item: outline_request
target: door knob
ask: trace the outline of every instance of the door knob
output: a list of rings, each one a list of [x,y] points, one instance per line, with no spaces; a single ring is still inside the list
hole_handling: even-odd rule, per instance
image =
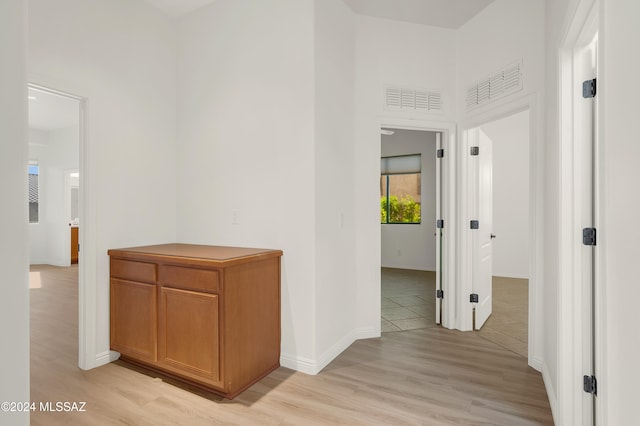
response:
[[[496,235],[492,234],[490,234],[490,238],[493,239],[497,238],[496,237]]]

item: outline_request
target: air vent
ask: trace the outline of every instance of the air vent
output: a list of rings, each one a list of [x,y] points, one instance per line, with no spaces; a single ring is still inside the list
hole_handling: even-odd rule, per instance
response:
[[[466,91],[466,103],[467,109],[471,109],[475,107],[522,89],[522,85],[521,62],[520,61],[510,65],[502,70],[494,73],[489,77],[475,84]]]
[[[440,93],[431,91],[396,87],[387,87],[386,92],[385,103],[386,109],[395,110],[410,111],[439,112],[442,108],[442,97]]]

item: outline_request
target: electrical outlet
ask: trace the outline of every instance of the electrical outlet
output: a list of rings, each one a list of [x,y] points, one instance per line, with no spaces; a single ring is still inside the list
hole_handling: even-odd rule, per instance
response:
[[[397,252],[397,256],[402,256],[402,254],[401,249],[398,249]]]
[[[240,215],[239,211],[234,209],[232,212],[232,224],[235,225],[239,225],[240,223]]]

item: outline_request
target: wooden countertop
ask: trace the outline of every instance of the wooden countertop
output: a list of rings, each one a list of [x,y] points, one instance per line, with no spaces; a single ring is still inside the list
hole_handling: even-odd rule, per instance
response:
[[[252,248],[217,246],[172,243],[167,244],[144,246],[127,248],[113,249],[108,250],[108,255],[119,258],[134,260],[152,260],[161,257],[170,262],[171,258],[178,258],[191,261],[188,263],[227,266],[261,258],[265,259],[282,256],[283,252],[280,250]]]

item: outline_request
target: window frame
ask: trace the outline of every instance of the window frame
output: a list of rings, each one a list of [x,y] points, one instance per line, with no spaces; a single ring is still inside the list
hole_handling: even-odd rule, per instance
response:
[[[386,221],[380,221],[381,225],[420,225],[422,222],[422,203],[420,202],[420,221],[416,222],[390,222],[390,176],[407,175],[418,175],[421,184],[422,176],[422,153],[416,153],[414,154],[406,154],[381,157],[381,170],[380,175],[381,179],[386,177],[386,194],[383,195],[386,197]],[[386,171],[385,160],[392,158],[401,158],[404,157],[418,157],[419,170],[413,169],[409,171],[393,172]],[[422,184],[419,185],[420,200],[422,199]]]
[[[28,223],[35,225],[40,223],[40,211],[41,213],[40,204],[40,200],[41,196],[40,191],[40,164],[36,161],[28,161],[27,180],[32,175],[31,171],[31,167],[37,167],[37,173],[33,175],[37,176],[37,191],[36,195],[37,199],[36,206],[36,220],[34,221],[32,220],[31,205],[32,203],[28,199]],[[28,194],[29,199],[30,184],[28,181],[28,188],[27,186]]]

